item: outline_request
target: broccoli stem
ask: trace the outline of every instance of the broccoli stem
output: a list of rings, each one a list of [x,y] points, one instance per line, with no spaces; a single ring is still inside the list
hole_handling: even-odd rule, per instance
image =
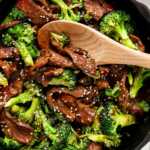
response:
[[[39,99],[37,98],[33,98],[32,102],[30,107],[27,111],[20,113],[19,117],[23,120],[27,122],[31,123],[34,117],[35,113],[35,112],[37,109],[39,105]]]
[[[57,130],[53,127],[52,126],[50,122],[47,118],[43,111],[42,111],[40,107],[39,107],[35,114],[36,119],[38,123],[36,124],[42,124],[44,132],[49,138],[50,139],[51,139],[54,144],[58,139],[57,134],[56,135]]]
[[[25,112],[25,108],[17,105],[13,105],[11,109],[11,113],[13,113],[19,115],[20,113]]]
[[[128,47],[133,49],[137,49],[136,45],[135,45],[129,37],[127,30],[125,28],[123,23],[121,24],[119,25],[121,26],[116,27],[116,31],[121,35],[118,37],[121,37],[120,43],[122,43],[122,44],[127,46]]]
[[[24,43],[20,42],[17,43],[16,41],[16,46],[19,50],[20,54],[26,65],[27,66],[33,66],[34,63],[33,62],[32,56],[31,56],[29,51],[27,49]]]
[[[24,105],[27,101],[28,102],[32,100],[32,96],[30,92],[26,91],[27,92],[22,93],[19,95],[10,99],[5,105],[5,107],[13,107],[11,106],[15,105],[19,103],[23,103]]]
[[[8,84],[8,81],[6,77],[0,72],[0,85],[4,86],[5,88]]]
[[[133,84],[131,88],[130,89],[130,96],[131,98],[135,98],[137,95],[139,90],[142,88],[144,80],[145,80],[150,77],[150,71],[146,69],[142,68],[144,69],[141,69],[137,75],[138,76],[135,76]]]
[[[100,134],[87,134],[88,139],[94,142],[102,143],[106,143],[104,144],[108,147],[114,146],[115,147],[117,147],[120,143],[119,137],[115,142],[115,145],[114,143],[110,137],[106,135]]]
[[[138,92],[141,88],[143,86],[143,82],[142,79],[138,78],[136,78],[134,82],[132,87],[130,89],[130,96],[131,98],[135,98],[137,96]]]

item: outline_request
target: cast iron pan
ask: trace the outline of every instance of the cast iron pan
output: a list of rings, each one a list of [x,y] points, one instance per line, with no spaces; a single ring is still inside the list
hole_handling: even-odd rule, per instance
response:
[[[109,0],[118,3],[116,4],[120,6],[118,7],[130,13],[137,23],[138,24],[136,24],[140,35],[146,47],[146,52],[150,53],[150,11],[147,6],[144,5],[135,1],[136,0]],[[122,134],[124,135],[122,141],[123,141],[121,145],[117,150],[141,150],[141,149],[144,145],[150,141],[150,112],[145,118],[145,119],[140,121],[140,123],[135,126],[130,127],[125,129],[124,130]],[[0,20],[1,20],[6,16],[10,9],[15,3],[15,0],[2,0],[4,1],[0,2]],[[142,89],[141,93],[141,98],[145,99],[150,101],[150,81],[146,81],[146,84],[144,88]],[[148,1],[150,0],[146,0]]]

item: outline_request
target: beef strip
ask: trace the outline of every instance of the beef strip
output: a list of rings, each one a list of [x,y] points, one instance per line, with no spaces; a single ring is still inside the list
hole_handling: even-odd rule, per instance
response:
[[[66,105],[65,104],[61,99],[57,99],[57,96],[55,99],[55,94],[58,94],[52,90],[51,92],[51,90],[49,91],[48,92],[47,97],[47,101],[50,107],[54,108],[53,109],[58,111],[59,112],[60,112],[65,115],[66,118],[73,122],[75,119],[75,112],[71,110],[71,108]],[[69,98],[68,102],[70,100]],[[60,98],[59,96],[58,98]]]
[[[145,51],[145,47],[140,38],[139,37],[132,34],[129,35],[132,41],[137,45],[140,50],[144,52]]]
[[[84,103],[79,102],[77,98],[67,93],[63,92],[63,88],[52,88],[52,89],[48,91],[47,95],[47,99],[49,106],[64,114],[66,118],[73,122],[75,121],[76,122],[87,125],[91,124],[93,122],[95,113],[94,109],[90,108],[90,106],[88,105],[82,104]]]
[[[33,132],[33,128],[29,125],[20,121],[16,120],[16,118],[12,117],[9,113],[3,110],[2,110],[0,114],[1,114],[0,117],[0,124],[2,128],[2,130],[5,134],[6,135],[10,137],[11,138],[13,138],[19,142],[23,144],[27,144],[31,142],[33,137],[32,132]]]
[[[35,63],[35,68],[40,68],[49,63],[50,64],[57,66],[59,66],[63,68],[69,67],[70,68],[74,67],[73,63],[68,58],[61,55],[49,49],[47,50],[42,50],[42,52],[40,56],[41,57],[38,57]]]
[[[76,67],[80,69],[87,75],[93,77],[97,77],[96,68],[96,64],[94,60],[89,57],[87,52],[84,50],[77,48],[69,47],[65,47],[63,50],[71,57],[73,62],[76,66]]]
[[[76,114],[76,122],[87,125],[89,125],[94,121],[95,115],[95,110],[94,109],[89,107],[89,105],[86,105],[82,103],[78,102],[77,101],[78,105],[78,110]]]
[[[120,81],[121,80],[124,74],[127,70],[127,67],[124,65],[110,65],[109,70],[110,68],[109,74],[110,82],[115,83],[113,82]]]
[[[97,96],[98,94],[98,89],[96,87],[92,86],[85,86],[87,87],[81,86],[77,86],[75,89],[71,90],[67,89],[69,88],[62,87],[64,88],[60,87],[56,87],[52,88],[52,91],[54,92],[61,93],[59,94],[64,93],[65,93],[70,95],[76,98],[81,98],[92,99],[92,98]]]
[[[15,20],[8,22],[9,23],[0,24],[0,31],[14,26],[22,22],[19,20]]]
[[[18,57],[19,54],[17,49],[15,48],[10,47],[8,48],[2,47],[4,48],[0,48],[0,59],[5,59],[14,58]]]
[[[62,68],[47,67],[43,68],[37,71],[32,70],[31,72],[27,73],[29,75],[28,78],[35,80],[39,83],[43,85],[45,87],[47,87],[48,86],[50,81],[52,77],[54,77],[58,76],[62,74],[64,69]],[[28,71],[30,71],[29,69]]]
[[[0,67],[4,72],[7,77],[10,77],[16,70],[17,72],[17,63],[15,62],[10,62],[3,60],[5,61],[0,60]]]
[[[98,144],[93,142],[91,143],[90,143],[87,150],[103,150],[103,146],[100,144]]]
[[[32,0],[18,0],[17,4],[17,8],[18,8],[24,12],[26,16],[30,18],[32,22],[36,25],[42,25],[48,22],[56,19],[54,15],[47,11],[42,7],[37,4]]]
[[[23,81],[18,78],[19,79],[13,80],[15,81],[10,82],[8,86],[3,88],[0,92],[0,106],[2,107],[5,103],[6,102],[12,97],[16,96],[17,95],[22,92],[23,86]]]
[[[96,86],[97,86],[99,90],[104,90],[102,89],[110,88],[109,82],[107,80],[103,80],[101,79],[96,82]]]
[[[111,11],[112,11],[113,7],[112,9],[112,6],[106,3],[102,0],[84,0],[84,6],[87,13],[89,14],[97,21],[105,14]]]

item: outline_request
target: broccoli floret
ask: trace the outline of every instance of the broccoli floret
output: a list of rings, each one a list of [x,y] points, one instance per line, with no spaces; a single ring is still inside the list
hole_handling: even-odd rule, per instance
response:
[[[18,49],[23,60],[26,66],[32,66],[33,64],[33,58],[37,57],[39,55],[39,51],[37,49],[35,45],[35,31],[33,27],[29,24],[25,23],[23,24],[19,24],[6,30],[4,34],[2,34],[2,41],[4,45],[9,46],[14,46]]]
[[[67,4],[63,1],[65,0],[52,0],[50,1],[58,5],[61,9],[60,19],[62,19],[70,21],[78,21],[76,22],[80,21],[80,14],[78,13],[79,14],[75,14],[71,7],[67,6]]]
[[[11,109],[11,112],[17,114],[19,118],[23,121],[31,123],[32,122],[36,111],[39,107],[39,99],[34,97],[33,99],[32,97],[32,101],[30,107],[26,110],[23,106],[13,105]]]
[[[132,125],[133,124],[135,124],[135,117],[129,114],[125,114],[122,112],[120,110],[117,106],[118,105],[116,105],[111,102],[107,103],[105,107],[103,109],[101,115],[101,128],[103,133],[107,135],[113,136],[115,135],[119,136],[118,132],[119,128],[121,128]]]
[[[86,22],[90,21],[93,17],[88,13],[84,14],[83,18],[85,22]]]
[[[133,76],[130,70],[128,73],[128,82],[130,86],[133,84]]]
[[[37,126],[41,126],[42,127],[45,134],[52,142],[52,144],[49,149],[53,150],[57,150],[62,149],[66,146],[66,143],[68,139],[68,137],[72,132],[72,128],[70,124],[63,120],[63,122],[59,121],[61,122],[57,123],[57,125],[52,125],[51,120],[47,118],[46,114],[43,112],[41,108],[36,111],[35,116]]]
[[[99,143],[104,143],[106,147],[118,147],[121,141],[119,136],[112,136],[103,134],[101,130],[101,126],[100,115],[103,109],[103,107],[99,107],[97,110],[94,121],[92,125],[85,128],[83,128],[83,135],[87,137],[88,139],[88,140]]]
[[[25,86],[26,86],[26,90],[22,93],[17,96],[10,99],[5,105],[5,107],[10,109],[10,111],[18,116],[21,120],[31,123],[33,120],[35,113],[35,112],[39,107],[39,101],[38,97],[40,96],[40,88],[36,85],[33,83],[26,83]],[[31,103],[29,107],[27,108],[26,104],[29,104],[27,103]]]
[[[87,134],[88,138],[92,141],[99,143],[103,143],[107,146],[105,147],[118,147],[119,146],[121,141],[120,142],[120,137],[114,136],[110,136],[102,134]]]
[[[5,107],[12,107],[14,105],[20,104],[24,104],[31,101],[34,96],[40,97],[41,95],[41,90],[39,86],[33,83],[26,82],[24,86],[26,87],[26,90],[22,93],[17,96],[10,99],[9,100],[5,105]]]
[[[17,7],[13,7],[9,14],[8,15],[3,21],[2,23],[7,23],[11,21],[20,19],[24,19],[25,17],[24,13],[16,8]]]
[[[14,105],[21,104],[19,103],[24,104],[31,101],[33,97],[33,96],[29,91],[25,91],[25,92],[20,94],[17,96],[10,99],[9,100],[5,105],[5,107],[12,107]]]
[[[72,131],[68,137],[67,143],[65,148],[62,150],[87,150],[87,149],[89,142],[89,138],[88,140],[85,136],[85,138],[81,138],[77,136],[77,134],[73,129],[73,133]]]
[[[71,89],[75,87],[76,83],[77,79],[76,81],[76,76],[73,70],[67,69],[65,69],[63,73],[61,73],[63,74],[57,77],[54,77],[50,80],[49,85],[60,85],[65,86]]]
[[[130,89],[130,96],[131,98],[135,98],[137,95],[139,91],[143,86],[144,81],[148,78],[150,77],[150,70],[148,69],[146,69],[142,68],[134,78],[133,83],[133,84]]]
[[[114,39],[124,45],[130,48],[134,49],[138,49],[136,45],[133,43],[129,36],[129,33],[132,32],[133,32],[134,28],[132,27],[131,18],[128,14],[122,11],[113,11],[105,15],[102,19],[100,23],[100,31]]]
[[[105,95],[109,97],[116,98],[120,95],[120,89],[118,84],[116,84],[112,89],[110,88],[105,90]]]
[[[52,32],[50,33],[51,43],[53,46],[63,49],[61,48],[63,48],[70,43],[70,39],[69,38],[66,34],[62,33],[60,34]]]
[[[45,140],[42,140],[39,144],[35,146],[30,149],[24,149],[27,150],[44,150],[42,149],[47,150],[49,150],[50,144],[50,143],[47,139],[43,139]]]
[[[46,136],[54,142],[57,141],[58,138],[56,132],[57,130],[53,127],[52,126],[50,121],[47,117],[46,115],[43,111],[40,105],[39,107],[35,113],[35,121],[36,125],[42,127]]]
[[[15,150],[19,149],[22,145],[18,142],[12,139],[5,136],[4,138],[0,137],[0,150],[2,148],[4,150]]]
[[[147,102],[143,100],[137,103],[137,105],[145,112],[149,112],[150,110],[150,104]]]
[[[5,88],[8,84],[8,81],[6,77],[0,72],[0,85],[4,86]]]

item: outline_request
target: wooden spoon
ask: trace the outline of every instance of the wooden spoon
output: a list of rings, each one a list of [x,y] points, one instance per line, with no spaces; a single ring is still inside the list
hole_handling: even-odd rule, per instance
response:
[[[134,65],[147,68],[150,68],[150,54],[148,54],[141,52],[137,50],[134,50],[124,46],[108,37],[96,30],[91,28],[91,27],[84,25],[80,23],[65,21],[54,21],[46,24],[40,29],[38,33],[38,37],[40,37],[39,44],[42,45],[42,43],[46,43],[44,48],[48,48],[45,46],[49,45],[48,41],[50,34],[50,32],[55,32],[59,33],[63,32],[68,34],[71,39],[72,45],[76,47],[82,48],[87,51],[92,58],[95,59],[97,65],[108,64],[119,64]]]

